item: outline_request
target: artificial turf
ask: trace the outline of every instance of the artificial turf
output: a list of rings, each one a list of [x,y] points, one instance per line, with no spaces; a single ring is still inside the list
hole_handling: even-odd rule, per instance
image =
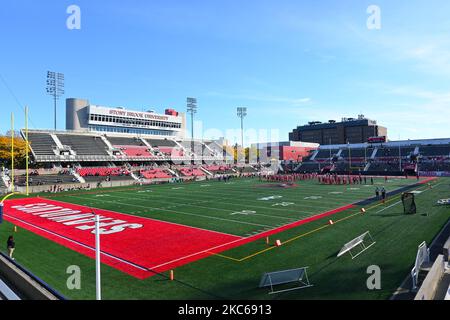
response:
[[[290,229],[271,237],[271,243],[278,238],[284,243],[281,247],[267,246],[264,238],[242,246],[180,267],[175,270],[176,281],[169,281],[166,276],[157,275],[144,280],[139,280],[106,265],[102,265],[102,290],[104,299],[213,299],[217,298],[240,299],[387,299],[408,274],[414,261],[417,245],[424,240],[430,242],[437,233],[449,219],[449,208],[434,206],[437,199],[450,197],[449,179],[442,178],[431,182],[434,187],[430,190],[426,184],[414,188],[424,191],[416,197],[418,214],[405,216],[397,195],[384,204],[368,204],[366,214],[359,214],[359,207],[338,213],[332,216]],[[315,181],[297,181],[297,187],[286,188],[253,179],[236,179],[229,183],[210,181],[187,184],[173,184],[73,192],[51,195],[52,199],[122,212],[242,236],[248,236],[373,196],[374,186],[354,185],[348,186],[320,185]],[[93,299],[95,295],[95,266],[93,260],[20,228],[15,235],[17,246],[15,255],[18,262],[26,267],[70,299]],[[268,289],[258,289],[259,279],[264,272],[294,268],[308,266],[310,281],[315,287],[276,295],[267,295]],[[369,230],[377,243],[353,261],[348,255],[335,258],[343,243]],[[369,291],[366,286],[367,267],[374,264],[380,266],[382,274],[382,290]],[[68,290],[66,284],[68,276],[66,270],[69,265],[79,265],[82,271],[82,290]],[[385,185],[388,192],[417,181],[403,179],[391,179],[386,185],[383,179],[375,179],[375,185]],[[0,227],[0,240],[5,243],[14,226],[5,221]],[[326,223],[332,218],[336,223],[332,226]]]

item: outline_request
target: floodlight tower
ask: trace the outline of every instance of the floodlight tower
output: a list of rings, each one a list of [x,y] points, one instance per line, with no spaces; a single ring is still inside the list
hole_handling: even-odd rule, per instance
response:
[[[47,74],[47,82],[46,90],[47,94],[53,97],[54,103],[54,129],[56,132],[57,122],[57,101],[64,93],[64,74],[50,71],[48,71]]]
[[[244,144],[243,129],[243,120],[247,115],[247,108],[245,107],[237,107],[237,115],[241,120],[241,142],[242,148],[244,148]]]
[[[187,100],[187,111],[191,116],[191,150],[193,161],[194,159],[194,114],[198,113],[197,112],[197,100],[196,98],[188,97]]]

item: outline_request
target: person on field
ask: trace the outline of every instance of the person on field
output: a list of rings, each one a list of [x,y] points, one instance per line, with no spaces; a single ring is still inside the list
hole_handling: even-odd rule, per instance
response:
[[[375,190],[376,199],[378,200],[380,197],[380,190],[377,186]]]
[[[386,198],[386,191],[384,187],[382,187],[381,192],[382,199],[383,203],[385,202]]]
[[[13,253],[15,249],[15,242],[13,236],[9,236],[7,242],[7,246],[8,254],[10,259],[14,260],[13,255]]]

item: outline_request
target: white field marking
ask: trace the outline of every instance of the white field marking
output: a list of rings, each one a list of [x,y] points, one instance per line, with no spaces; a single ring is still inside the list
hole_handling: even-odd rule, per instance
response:
[[[95,195],[95,197],[109,197],[109,195],[107,194],[97,194],[99,195]]]
[[[347,190],[353,191],[358,190],[360,190],[360,188],[347,188]]]
[[[263,201],[268,201],[282,198],[284,196],[276,195],[274,196],[270,196],[259,198],[256,200]]]
[[[174,187],[170,189],[174,190],[185,189],[183,188],[185,187]]]
[[[182,260],[201,254],[205,253],[209,253],[214,254],[213,252],[209,252],[211,251],[219,248],[225,246],[241,241],[247,238],[239,238],[241,239],[237,239],[224,244],[219,245],[214,247],[203,250],[192,254],[181,257],[159,265],[150,267],[149,269],[153,269],[153,270],[178,261]]]
[[[203,203],[203,201],[198,201],[200,202],[186,203],[182,204],[178,204],[171,206],[165,208],[169,209],[167,208],[172,208],[184,206],[196,207],[199,208],[211,210],[212,209],[221,211],[226,212],[234,212],[233,210],[220,208],[212,207],[201,206],[195,203]],[[255,213],[255,215],[263,216],[272,218],[281,219],[290,219],[289,217],[279,216],[275,216],[264,214],[259,214]],[[112,196],[111,197],[115,198],[113,197],[124,199],[129,199],[128,197]],[[145,199],[144,202],[146,201],[150,201],[149,199]],[[168,202],[166,201],[160,201],[159,199],[159,202]],[[268,208],[263,208],[266,209]]]
[[[272,205],[272,207],[277,206],[287,207],[288,206],[295,205],[295,203],[289,202],[283,202],[279,203],[276,203]]]
[[[216,197],[208,193],[201,193],[201,195],[198,195],[199,192],[195,192],[195,196],[204,198],[212,200],[202,200],[197,203],[216,203],[221,200],[229,201],[236,197],[232,196],[228,197]],[[323,207],[306,205],[302,204],[297,204],[296,207],[305,208],[312,208],[317,209],[317,208],[326,210],[330,209],[327,207]],[[246,204],[247,207],[257,208],[267,210],[267,207]],[[152,197],[167,199],[167,196],[157,194],[153,193]],[[227,203],[227,205],[238,206],[242,207],[242,205],[237,203]],[[184,200],[182,199],[189,200],[193,200],[185,197],[181,197],[177,195],[177,199]],[[278,208],[271,208],[271,210],[281,210],[286,213],[286,209]],[[253,200],[245,199],[245,200],[253,202],[257,203],[257,200]],[[149,202],[149,198],[139,198]],[[122,194],[132,194],[127,192],[119,192]],[[185,205],[184,203],[178,205],[181,206]],[[139,197],[134,194],[132,195],[135,197]],[[157,201],[164,202],[168,202],[159,200]],[[238,198],[242,200],[242,197]],[[207,207],[210,208],[215,208],[213,207]],[[306,212],[312,214],[314,213]],[[174,202],[169,202],[172,203]]]
[[[247,210],[243,210],[239,212],[234,212],[229,215],[252,215],[256,214],[256,211]]]
[[[417,194],[419,194],[423,192],[424,191],[417,190],[413,190],[415,191],[411,191],[410,193]]]
[[[149,190],[143,190],[137,192],[139,193],[145,193],[154,192],[152,190],[148,189]]]
[[[305,197],[304,200],[316,200],[324,198],[321,196],[307,196],[309,197]]]
[[[206,218],[225,221],[237,223],[264,227],[272,227],[272,226],[254,223],[246,222],[235,220],[216,217],[212,217],[207,215],[201,215],[173,210],[161,208],[153,207],[151,207],[151,210],[159,210],[173,212],[177,214],[178,214],[201,217]],[[149,207],[135,204],[124,203],[122,202],[116,201],[116,203],[120,203],[129,206],[141,207],[144,208],[149,209]],[[76,198],[85,200],[82,198],[70,195],[70,197]],[[114,203],[110,201],[106,201],[102,200],[102,201],[112,203]],[[160,221],[165,222],[167,221],[161,220],[157,220]],[[182,225],[186,227],[190,227],[191,226]],[[210,231],[211,230],[203,229],[202,230]],[[105,209],[99,209],[102,210],[107,210]],[[120,197],[118,198],[122,198],[124,197]],[[233,234],[229,234],[227,235],[231,235]]]
[[[160,220],[152,218],[130,214],[114,211],[108,209],[104,209],[91,206],[89,206],[90,209],[101,210],[103,210],[111,212],[136,218],[140,218],[152,221],[162,222],[174,225],[205,231],[211,232],[219,234],[242,238],[242,236],[226,233],[218,231],[211,230],[198,227],[190,226],[168,221]],[[68,203],[61,201],[57,201],[55,202],[65,203],[71,205],[75,205],[72,203]],[[77,197],[75,196],[67,195],[67,196],[80,199],[85,199],[83,198]],[[148,207],[140,206],[138,207],[144,207],[142,208],[148,209]],[[85,206],[78,204],[74,204],[81,206],[85,207]],[[42,199],[46,199],[48,198],[44,198]],[[106,202],[110,202],[112,201],[108,201]],[[50,200],[52,199],[47,199]]]
[[[339,191],[335,191],[333,192],[329,192],[329,194],[337,194],[335,195],[339,194],[343,194],[344,193]]]
[[[28,225],[32,227],[40,230],[52,235],[63,239],[67,241],[71,242],[88,249],[95,251],[95,248],[93,248],[78,241],[69,238],[65,236],[63,236],[51,231],[27,222],[19,218],[10,216],[11,215],[5,214],[5,216],[19,221],[24,224]],[[131,266],[138,269],[148,272],[147,268],[144,268],[131,262],[129,262],[118,257],[112,255],[101,250],[102,254],[116,260]]]
[[[200,187],[209,187],[212,185],[207,184],[205,185],[200,185]]]
[[[247,196],[243,196],[231,195],[227,198],[223,198],[226,199],[230,199],[230,197],[233,197],[233,199],[242,199],[246,201],[255,201],[253,200],[249,200]],[[336,199],[343,200],[347,199],[350,201],[354,201],[354,197],[352,196],[348,196],[344,195],[337,197],[336,198]],[[192,190],[193,194],[198,195],[206,195],[211,196],[211,193],[205,193],[198,190]],[[237,193],[241,194],[247,191],[241,190],[243,191],[239,191],[234,189],[230,189],[226,188],[228,189],[220,189],[220,191],[232,190],[232,193]],[[314,193],[307,193],[302,191],[303,192],[299,195],[301,196],[308,195],[314,195]],[[289,201],[290,200],[295,196],[290,197],[285,195],[284,198]],[[305,207],[318,208],[317,206],[299,205]],[[360,193],[365,194],[365,192],[356,191],[351,194],[355,194]],[[322,209],[326,209],[328,208],[322,207]],[[370,195],[367,195],[367,196],[365,199]],[[299,198],[294,198],[297,199]]]
[[[384,211],[392,207],[397,205],[398,204],[402,202],[403,201],[398,201],[394,203],[393,204],[378,211],[375,213],[379,213]]]
[[[188,203],[181,203],[166,207],[167,209],[172,208],[187,206],[189,206],[207,209],[211,209],[223,211],[228,212],[233,212],[233,210],[214,207],[208,206],[210,207],[200,206],[197,204],[202,203],[218,202],[216,201],[222,198],[218,198],[217,199],[211,200],[204,200]],[[253,215],[261,216],[278,219],[288,220],[292,219],[291,217],[279,216],[257,213],[254,211]],[[269,209],[267,207],[255,206],[251,206],[251,205],[247,207],[253,207],[260,208],[265,210]],[[129,199],[128,197],[112,196],[111,197],[115,197],[123,199]],[[142,200],[145,201],[152,201],[147,198],[146,198]],[[242,205],[238,204],[232,204],[238,206],[242,207]],[[287,212],[283,209],[277,209],[279,210],[283,210],[283,212]],[[164,201],[158,200],[160,202],[166,202],[168,201]],[[310,213],[304,212],[307,214],[313,214],[315,213]],[[229,200],[229,198],[223,198],[224,199]]]

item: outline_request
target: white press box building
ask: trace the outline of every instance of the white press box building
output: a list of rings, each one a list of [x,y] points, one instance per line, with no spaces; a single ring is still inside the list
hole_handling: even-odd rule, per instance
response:
[[[159,114],[150,110],[145,112],[126,109],[122,107],[108,107],[90,104],[89,100],[72,98],[66,99],[66,130],[82,132],[114,133],[123,134],[131,134],[135,136],[147,135],[159,138],[165,138],[184,139],[186,127],[185,114],[176,111],[172,109],[166,109],[164,114]]]

